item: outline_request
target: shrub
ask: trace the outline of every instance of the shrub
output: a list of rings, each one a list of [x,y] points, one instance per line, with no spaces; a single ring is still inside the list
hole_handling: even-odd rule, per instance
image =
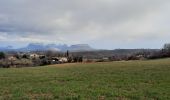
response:
[[[4,59],[5,57],[5,53],[1,52],[0,53],[0,59]]]

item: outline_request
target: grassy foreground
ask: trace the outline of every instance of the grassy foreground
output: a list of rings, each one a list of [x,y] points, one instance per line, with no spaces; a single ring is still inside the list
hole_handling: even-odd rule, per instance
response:
[[[132,61],[124,62],[126,61],[116,62],[101,63],[79,64],[69,64],[48,66],[31,68],[18,68],[4,69],[0,69],[0,100],[31,100],[54,100],[52,99],[59,100],[130,100],[140,100],[138,99],[147,100],[170,100],[170,59],[161,59],[163,60],[139,61]]]

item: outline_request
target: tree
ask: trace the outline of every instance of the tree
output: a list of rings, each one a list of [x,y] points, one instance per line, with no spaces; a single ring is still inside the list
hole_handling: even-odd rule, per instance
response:
[[[163,48],[166,52],[170,52],[170,43],[167,43],[166,45],[165,43]]]
[[[66,56],[67,57],[69,57],[69,51],[67,49]]]
[[[165,54],[167,58],[168,57],[170,56],[170,43],[168,43],[164,45],[163,50],[164,56]]]
[[[22,58],[29,59],[29,56],[26,54],[25,53],[22,57]]]
[[[5,53],[1,52],[0,53],[0,59],[4,59],[5,57]]]

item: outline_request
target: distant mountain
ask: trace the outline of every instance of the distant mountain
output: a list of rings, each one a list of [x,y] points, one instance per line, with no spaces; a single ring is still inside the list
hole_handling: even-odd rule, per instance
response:
[[[23,48],[19,48],[18,51],[44,51],[48,50],[61,51],[68,51],[66,50],[73,51],[90,51],[95,50],[87,44],[78,44],[69,46],[65,44],[61,45],[62,44],[58,45],[54,44],[49,44],[45,45],[40,43],[30,43],[29,45]]]
[[[58,48],[62,51],[67,51],[69,47],[69,46],[65,44],[63,45],[58,45],[57,48]]]
[[[50,50],[61,51],[65,51],[69,48],[66,44],[60,45],[52,44],[48,44],[45,46],[46,50]]]
[[[68,50],[73,51],[92,51],[96,49],[94,49],[87,44],[78,44],[76,45],[71,45]]]
[[[44,45],[45,44],[39,43],[30,43],[29,45],[23,48],[19,48],[18,51],[36,51],[39,50],[37,51],[41,50],[45,50],[46,49]]]
[[[44,45],[40,43],[32,43],[28,45],[27,48],[29,50],[42,50],[46,49]]]
[[[8,51],[13,50],[13,47],[12,46],[8,46],[6,47],[0,47],[0,51]]]

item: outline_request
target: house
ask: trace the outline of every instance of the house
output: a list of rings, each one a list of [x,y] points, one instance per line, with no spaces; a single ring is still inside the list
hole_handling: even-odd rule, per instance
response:
[[[60,57],[59,60],[61,63],[65,63],[68,62],[68,58],[66,57]]]
[[[34,53],[35,54],[30,54],[30,59],[38,59],[40,56],[39,55]]]
[[[109,58],[107,57],[103,57],[102,60],[105,61],[109,61]]]
[[[17,58],[13,56],[9,56],[6,58],[10,61],[14,61],[18,59]]]

